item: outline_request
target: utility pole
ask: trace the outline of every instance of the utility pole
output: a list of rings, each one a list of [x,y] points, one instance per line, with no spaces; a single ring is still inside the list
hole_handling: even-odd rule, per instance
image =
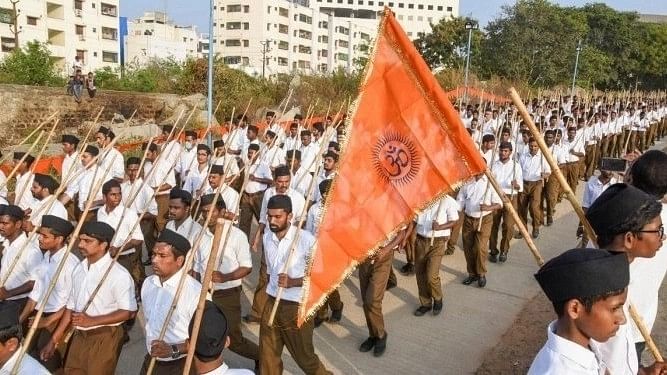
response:
[[[214,29],[213,25],[214,21],[214,0],[210,0],[210,8],[209,31],[209,44],[208,67],[207,110],[207,127],[209,130],[212,125],[213,115],[213,81],[214,59]],[[207,131],[207,143],[209,147],[212,147],[213,140],[212,139],[212,131]]]
[[[572,84],[570,97],[574,97],[574,93],[577,75],[578,70],[578,66],[579,56],[582,48],[581,45],[581,38],[578,42],[576,49],[576,55],[574,71]]]
[[[262,46],[262,78],[265,79],[265,73],[266,63],[267,61],[266,54],[271,51],[270,48],[270,44],[271,40],[269,39],[264,40],[266,41],[259,41]]]
[[[12,12],[13,10],[11,24],[9,25],[10,31],[14,34],[14,39],[15,49],[19,48],[19,37],[20,29],[18,25],[18,15],[20,14],[20,10],[17,9],[17,5],[21,0],[10,0],[12,7]]]
[[[470,60],[471,48],[471,44],[472,34],[473,30],[477,29],[478,27],[477,23],[471,20],[470,20],[465,23],[465,27],[468,31],[468,36],[467,49],[466,60],[464,80],[465,91],[464,92],[464,102],[467,103],[468,83],[469,68]]]

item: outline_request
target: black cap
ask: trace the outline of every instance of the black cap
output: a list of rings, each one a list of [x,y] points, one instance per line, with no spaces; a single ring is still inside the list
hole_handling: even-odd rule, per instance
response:
[[[41,219],[41,227],[45,228],[49,228],[54,230],[61,234],[65,237],[67,237],[74,231],[74,227],[69,221],[53,215],[44,215]]]
[[[270,198],[267,204],[267,209],[283,209],[290,214],[292,211],[292,204],[291,199],[288,195],[278,194]]]
[[[25,214],[23,210],[19,206],[13,205],[8,205],[2,210],[1,214],[15,218],[17,220],[22,220],[25,218]]]
[[[250,150],[259,151],[260,147],[259,148],[259,144],[253,143],[248,146],[248,150]]]
[[[640,190],[632,186],[622,183],[612,185],[608,188],[591,204],[586,213],[586,217],[595,231],[599,235],[615,235],[620,233],[611,233],[609,232],[624,222],[641,207],[647,204],[655,201],[655,198]]]
[[[34,176],[34,182],[35,182],[44,188],[47,188],[52,194],[58,189],[59,185],[55,179],[52,176],[44,174],[36,173]]]
[[[224,147],[225,145],[224,141],[222,140],[215,140],[213,143],[213,147],[215,148]]]
[[[19,303],[5,302],[0,304],[0,331],[7,330],[19,326],[19,316],[20,314]],[[226,324],[225,327],[226,330]]]
[[[115,231],[111,226],[106,223],[98,221],[90,221],[85,223],[81,229],[80,234],[84,234],[94,238],[102,242],[110,243],[114,235]]]
[[[224,171],[224,166],[220,164],[216,164],[212,165],[210,170],[210,174],[213,174],[224,175],[225,169]]]
[[[290,159],[294,158],[297,160],[301,160],[301,152],[298,150],[287,150],[285,154],[286,159]]]
[[[23,158],[26,154],[25,152],[14,152],[13,157],[14,160],[19,160]],[[31,164],[35,159],[33,156],[29,155],[25,157],[24,161],[29,164]]]
[[[267,111],[266,116],[267,117],[276,115],[275,114],[275,112],[273,111]]]
[[[320,182],[318,186],[320,193],[320,194],[324,195],[327,194],[331,186],[332,182],[332,180],[330,179],[326,179],[321,182]]]
[[[161,233],[156,241],[157,242],[167,243],[167,244],[171,245],[174,250],[182,255],[186,255],[191,248],[190,242],[186,238],[179,234],[173,231],[168,229],[164,229]]]
[[[216,194],[206,194],[200,198],[200,207],[211,205],[214,201]],[[223,198],[218,194],[218,196],[216,202],[216,206],[220,209],[226,209],[226,205]]]
[[[77,144],[80,142],[79,138],[73,135],[68,134],[64,134],[61,138],[61,143],[67,143],[76,145]]]
[[[585,298],[603,295],[610,292],[621,290],[628,286],[629,280],[629,265],[627,255],[621,252],[611,252],[606,250],[590,249],[571,249],[545,263],[534,276],[549,299],[553,302],[563,302],[576,298]]]
[[[334,152],[330,151],[328,151],[323,155],[323,159],[326,158],[331,158],[335,161],[337,162],[339,158],[339,155]]]
[[[92,145],[87,145],[85,149],[84,148],[84,152],[88,153],[94,157],[95,156],[99,155],[99,149],[96,147]]]
[[[192,137],[196,139],[197,138],[197,134],[196,132],[191,130],[188,130],[184,132],[186,137]]]
[[[227,320],[222,310],[214,303],[210,301],[205,301],[204,309],[195,347],[195,354],[200,357],[209,358],[217,358],[224,350],[227,338],[227,333],[228,329]],[[189,333],[192,337],[194,326],[194,315],[189,326]]]
[[[109,128],[104,126],[100,126],[98,130],[98,132],[104,134],[104,135],[108,135],[110,131],[110,129]]]
[[[169,199],[179,199],[187,205],[191,205],[193,198],[191,193],[185,190],[178,188],[172,188],[169,195]]]

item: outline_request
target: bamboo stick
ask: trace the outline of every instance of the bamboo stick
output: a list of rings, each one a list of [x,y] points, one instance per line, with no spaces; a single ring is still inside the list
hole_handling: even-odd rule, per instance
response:
[[[32,164],[32,168],[31,169],[33,174],[36,166],[39,162],[49,143],[60,120],[61,119],[56,119],[43,145],[38,154],[35,158],[35,160]],[[15,195],[17,198],[22,197],[28,187],[28,182],[22,188],[20,193]],[[15,201],[18,202],[16,199],[15,197]]]
[[[51,119],[59,113],[59,111],[56,111],[44,120],[34,129],[20,142],[17,144],[13,146],[13,150],[14,150],[25,143],[34,135],[46,124],[51,121]],[[12,153],[14,151],[9,151],[4,157],[3,156],[0,162],[0,165],[4,163]]]
[[[44,131],[41,131],[38,136],[36,140],[31,144],[30,148],[26,151],[24,155],[14,167],[10,173],[6,178],[5,182],[1,183],[0,184],[0,190],[5,187],[8,181],[17,173],[18,169],[20,166],[26,159],[41,139],[44,134]],[[15,201],[16,199],[17,198],[15,194]]]

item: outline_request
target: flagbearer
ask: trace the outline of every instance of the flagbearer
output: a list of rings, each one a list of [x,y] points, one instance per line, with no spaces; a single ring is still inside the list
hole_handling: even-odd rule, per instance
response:
[[[448,195],[445,196],[420,213],[417,217],[416,224],[415,259],[415,273],[417,282],[420,306],[414,313],[415,316],[422,316],[432,310],[434,315],[438,315],[443,309],[443,296],[440,275],[441,258],[444,256],[446,245],[451,229],[458,219],[458,203]]]
[[[307,231],[298,228],[290,223],[293,215],[291,198],[287,195],[279,194],[270,198],[267,204],[267,223],[270,230],[263,234],[263,245],[266,261],[268,280],[266,291],[268,298],[262,313],[260,333],[260,371],[262,375],[283,374],[282,350],[286,347],[304,374],[313,375],[333,374],[324,367],[315,352],[312,339],[314,326],[312,320],[304,322],[301,327],[297,327],[299,303],[302,292],[302,285],[308,258],[315,240]],[[275,303],[279,303],[273,325],[269,326],[269,319]],[[296,251],[285,273],[283,273],[290,251]],[[281,301],[275,301],[279,287],[284,289]],[[294,243],[298,234],[298,241]]]

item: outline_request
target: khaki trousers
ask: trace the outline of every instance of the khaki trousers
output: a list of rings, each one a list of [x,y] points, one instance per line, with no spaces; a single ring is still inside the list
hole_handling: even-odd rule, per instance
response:
[[[135,286],[135,290],[140,291],[142,283],[145,278],[145,270],[141,258],[141,246],[138,246],[135,250],[135,252],[127,255],[122,255],[118,257],[118,263],[124,267],[131,275],[133,279]]]
[[[155,365],[152,374],[157,375],[182,375],[185,365],[186,359],[184,356],[183,358],[171,361],[155,361]],[[146,354],[140,371],[140,375],[146,375],[151,359],[150,355]],[[195,375],[194,367],[195,366],[191,366],[190,374]]]
[[[260,319],[262,315],[268,298],[268,294],[266,292],[266,287],[268,283],[268,277],[264,251],[262,249],[262,253],[260,263],[259,276],[253,299],[253,301],[250,314],[249,315],[255,318]]]
[[[510,247],[510,242],[513,236],[515,222],[508,208],[505,207],[492,213],[493,217],[492,225],[490,231],[489,248],[492,254],[497,255],[499,251],[503,253],[507,253]],[[517,210],[518,196],[516,193],[511,199],[512,206]],[[500,247],[498,247],[498,241],[499,237],[501,238],[500,243]],[[501,230],[502,237],[499,236],[499,230]]]
[[[86,331],[75,330],[72,336],[66,359],[65,358],[64,374],[81,375],[87,374],[92,375],[112,375],[114,374],[122,346],[122,342],[124,333],[122,326],[105,326]]]
[[[281,358],[284,346],[288,350],[292,357],[303,372],[308,375],[318,375],[333,374],[328,371],[315,353],[313,342],[313,334],[314,324],[312,319],[305,321],[301,327],[297,327],[298,303],[284,300],[279,303],[273,324],[270,328],[268,323],[275,301],[274,297],[269,297],[262,315],[259,350],[260,354],[260,374],[265,375],[283,374],[283,362]]]
[[[26,352],[39,362],[52,373],[60,373],[63,368],[63,355],[66,351],[66,345],[63,343],[59,344],[53,356],[47,361],[42,361],[40,357],[40,352],[49,342],[59,322],[59,320],[43,328],[38,328],[35,334],[35,338]],[[50,314],[44,313],[48,316]]]
[[[464,217],[463,211],[459,211],[458,216],[460,217],[455,224],[451,229],[450,236],[447,242],[447,247],[446,254],[451,254],[455,251],[455,247],[461,234],[463,225]]]
[[[258,345],[244,337],[242,332],[241,321],[241,299],[242,287],[238,286],[233,288],[215,291],[212,296],[213,301],[223,312],[227,320],[228,334],[230,341],[229,349],[237,354],[255,361],[259,360],[259,349]]]
[[[541,195],[543,187],[543,180],[537,181],[524,181],[524,191],[520,194],[519,209],[519,215],[527,227],[528,225],[528,214],[529,208],[532,221],[533,229],[539,229],[542,224],[543,217],[541,207]]]
[[[363,309],[370,337],[378,338],[382,338],[386,335],[382,307],[382,302],[392,268],[393,255],[393,251],[389,251],[389,253],[382,258],[374,259],[368,259],[358,266],[359,271],[360,289],[363,305]]]
[[[408,235],[406,246],[405,245],[406,261],[408,263],[414,263],[415,259],[415,243],[417,234],[416,233],[416,226],[413,226],[412,230]]]
[[[243,193],[241,197],[239,220],[239,228],[245,233],[248,238],[252,238],[250,235],[253,217],[254,218],[259,221],[259,218],[264,191],[253,194]]]
[[[547,180],[542,194],[543,194],[546,205],[547,218],[553,219],[553,216],[555,212],[555,208],[559,194],[561,189],[560,184],[554,173],[552,173]]]
[[[158,207],[158,211],[157,216],[155,219],[155,228],[158,233],[162,232],[164,229],[168,220],[169,206],[169,194],[162,194],[164,195],[159,195],[155,197],[156,202]]]
[[[487,247],[493,219],[492,212],[482,217],[481,231],[477,232],[478,223],[480,219],[465,215],[463,225],[462,236],[464,253],[466,261],[467,271],[469,275],[477,276],[481,276],[485,275],[487,271],[486,266],[486,261],[488,256]]]
[[[444,255],[447,238],[443,237],[435,238],[431,246],[431,239],[417,235],[415,243],[415,272],[418,290],[419,300],[421,306],[431,307],[434,301],[442,302],[443,296],[440,274],[441,259]]]
[[[320,308],[317,313],[318,318],[325,320],[329,317],[329,309],[334,310],[339,310],[343,308],[343,303],[340,296],[338,289],[331,292],[324,303]]]

